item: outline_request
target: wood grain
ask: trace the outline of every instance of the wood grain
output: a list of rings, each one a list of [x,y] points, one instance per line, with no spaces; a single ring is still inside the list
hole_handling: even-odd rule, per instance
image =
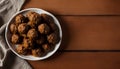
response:
[[[28,61],[34,69],[120,69],[120,31],[119,33],[120,27],[120,12],[119,8],[120,4],[120,0],[27,0],[22,9],[35,7],[36,8],[41,8],[50,12],[56,16],[60,22],[61,26],[62,26],[63,36],[62,44],[61,44],[60,48],[54,55],[47,59],[42,61]]]
[[[120,3],[119,5],[120,1],[120,0],[27,0],[27,1],[24,6],[23,8],[32,8],[30,7],[40,8],[44,9],[53,13],[53,11],[55,15],[120,15],[120,8],[119,10]]]
[[[65,68],[72,69],[120,69],[120,53],[115,53],[117,52],[113,53],[108,53],[110,52],[102,53],[103,52],[95,53],[83,52],[75,53],[73,52],[69,53],[57,52],[56,55],[55,55],[48,59],[43,61],[29,61],[29,62],[33,67],[35,69],[67,69]]]
[[[61,24],[63,32],[63,41],[61,47],[61,51],[62,49],[67,50],[120,50],[120,16],[57,16],[57,17],[59,20]]]

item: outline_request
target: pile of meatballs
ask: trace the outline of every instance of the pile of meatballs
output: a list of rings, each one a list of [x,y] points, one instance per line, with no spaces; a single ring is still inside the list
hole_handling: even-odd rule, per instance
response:
[[[11,43],[16,45],[16,50],[19,54],[24,55],[32,55],[38,57],[46,55],[46,54],[54,49],[55,45],[59,42],[60,38],[59,34],[59,30],[58,26],[54,23],[54,21],[52,17],[48,15],[43,13],[44,14],[40,14],[35,12],[30,11],[28,12],[24,15],[20,14],[15,17],[13,23],[11,23],[9,27],[10,29],[11,35],[10,33],[11,37]]]

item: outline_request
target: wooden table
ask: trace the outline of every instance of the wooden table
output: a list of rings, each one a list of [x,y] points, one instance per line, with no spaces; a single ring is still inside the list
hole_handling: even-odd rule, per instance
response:
[[[62,27],[63,33],[63,38],[62,43],[59,50],[51,57],[45,60],[41,61],[28,61],[34,69],[120,69],[120,0],[27,0],[22,9],[34,7],[37,8],[41,8],[50,12],[54,14],[58,19],[59,20]]]

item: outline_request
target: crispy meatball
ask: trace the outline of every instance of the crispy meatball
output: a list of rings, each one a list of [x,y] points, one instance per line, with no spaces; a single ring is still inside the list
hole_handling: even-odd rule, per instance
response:
[[[44,53],[45,52],[51,51],[49,50],[51,49],[49,44],[43,44],[42,47],[44,49]]]
[[[37,57],[42,56],[43,53],[42,53],[41,49],[37,48],[39,49],[33,49],[32,51],[32,55]]]
[[[57,25],[55,23],[53,18],[49,15],[45,14],[41,14],[42,19],[43,17],[44,22],[47,22],[49,26],[50,26],[53,31],[58,31],[59,30]]]
[[[50,23],[54,23],[54,22],[53,18],[49,15],[45,14],[41,14],[41,18],[42,18],[44,22]]]
[[[59,36],[57,34],[53,33],[47,36],[47,38],[48,42],[54,44],[58,43],[59,41]]]
[[[16,33],[17,31],[17,26],[15,24],[11,24],[10,27],[11,34],[12,33]]]
[[[37,31],[34,29],[30,29],[27,34],[27,37],[31,39],[35,39],[38,35]]]
[[[19,25],[18,28],[18,32],[21,34],[27,33],[27,32],[29,28],[29,26],[25,23],[23,23]]]
[[[38,31],[42,34],[48,34],[50,31],[50,29],[48,25],[46,24],[40,24],[38,27]]]
[[[38,24],[40,22],[41,18],[39,14],[35,12],[28,12],[26,15],[31,22],[32,20],[32,24]]]
[[[26,55],[27,53],[27,49],[24,48],[22,44],[18,44],[17,48],[16,49],[19,54],[21,54]]]
[[[26,17],[21,14],[20,14],[16,16],[15,20],[16,24],[19,24],[24,22],[25,18]]]
[[[37,25],[36,24],[35,25],[33,21],[29,21],[28,24],[31,28],[36,28]]]
[[[11,40],[11,42],[15,44],[19,42],[20,40],[20,36],[16,34],[13,34]]]
[[[23,40],[23,44],[24,48],[28,49],[32,49],[33,47],[33,40],[28,39],[24,38]]]
[[[50,27],[51,27],[52,31],[59,31],[59,30],[58,26],[54,23],[49,23]]]

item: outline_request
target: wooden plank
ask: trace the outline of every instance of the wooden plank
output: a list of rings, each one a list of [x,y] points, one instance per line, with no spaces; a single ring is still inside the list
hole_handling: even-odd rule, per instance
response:
[[[57,17],[59,20],[61,24],[63,32],[63,41],[61,46],[61,50],[89,50],[120,50],[120,16],[57,16]]]
[[[50,58],[43,61],[30,61],[28,62],[32,65],[34,69],[49,69],[47,68],[52,69],[67,69],[65,68],[72,69],[120,69],[120,52],[118,53],[119,52],[115,53],[108,53],[110,52],[102,53],[103,52],[95,53],[83,52],[79,53],[75,53],[73,52],[69,53],[65,53],[57,52],[56,55],[55,55]]]
[[[23,8],[29,8],[33,7],[37,8],[41,8],[51,12],[57,15],[120,15],[120,10],[119,8],[120,4],[120,0],[27,0],[27,1],[24,6]]]

